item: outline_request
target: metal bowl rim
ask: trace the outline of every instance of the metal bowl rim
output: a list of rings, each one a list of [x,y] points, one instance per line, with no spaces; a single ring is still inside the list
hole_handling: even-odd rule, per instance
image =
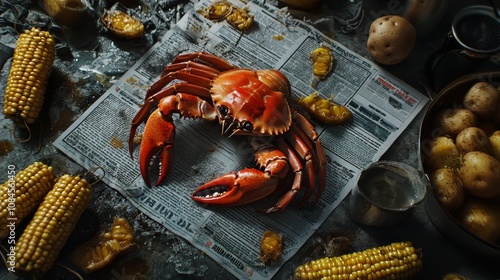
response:
[[[435,97],[427,108],[421,123],[420,125],[419,138],[419,150],[420,154],[419,159],[419,166],[424,174],[428,176],[424,169],[423,158],[424,156],[422,148],[422,142],[427,139],[422,139],[424,123],[429,120],[433,113],[433,109],[440,106],[446,99],[449,95],[453,94],[457,87],[461,87],[465,84],[471,83],[471,85],[476,82],[488,80],[484,78],[489,76],[490,80],[494,80],[494,86],[500,86],[500,71],[491,71],[489,72],[482,72],[466,75],[455,80],[442,89]],[[468,230],[463,226],[447,211],[439,204],[435,196],[434,190],[435,188],[429,180],[429,188],[428,193],[431,193],[433,199],[436,199],[439,208],[447,217],[450,220],[460,228],[465,233],[476,240],[482,245],[497,250],[500,254],[500,246],[486,241],[480,238]]]

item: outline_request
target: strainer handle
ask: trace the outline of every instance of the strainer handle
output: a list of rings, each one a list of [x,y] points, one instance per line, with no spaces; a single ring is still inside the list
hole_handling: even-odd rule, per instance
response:
[[[426,83],[431,92],[434,92],[434,95],[437,94],[436,82],[434,77],[435,73],[436,67],[443,58],[447,54],[451,52],[458,52],[462,51],[459,44],[455,39],[451,30],[448,34],[444,43],[441,47],[432,53],[427,59],[424,67],[424,72]]]

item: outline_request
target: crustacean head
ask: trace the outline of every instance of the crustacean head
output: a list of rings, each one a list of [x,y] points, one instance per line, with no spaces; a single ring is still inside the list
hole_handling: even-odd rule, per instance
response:
[[[280,72],[276,70],[258,70],[237,69],[227,71],[222,73],[214,79],[211,87],[212,97],[216,111],[224,133],[229,133],[229,136],[236,135],[278,135],[286,132],[289,128],[292,122],[291,111],[287,99],[290,94],[290,84],[287,78]]]

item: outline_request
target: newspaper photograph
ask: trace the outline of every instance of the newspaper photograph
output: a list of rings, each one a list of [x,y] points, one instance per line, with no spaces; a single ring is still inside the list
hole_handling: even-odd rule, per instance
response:
[[[379,159],[427,103],[428,98],[370,61],[358,55],[304,22],[292,18],[281,10],[271,5],[230,1],[235,5],[247,9],[254,17],[254,24],[243,33],[224,21],[214,22],[204,17],[202,11],[211,4],[211,0],[199,2],[149,50],[52,144],[87,169],[100,168],[105,171],[103,181],[121,194],[145,214],[207,254],[239,279],[270,279],[290,257],[291,258],[348,194],[355,183],[355,176],[364,166]],[[331,97],[351,111],[353,116],[349,122],[339,125],[325,125],[311,118],[326,152],[327,183],[322,196],[316,204],[311,203],[299,208],[293,203],[281,211],[265,215],[262,210],[273,206],[280,197],[270,196],[247,205],[232,207],[218,207],[203,205],[192,200],[191,195],[196,188],[213,179],[227,173],[255,166],[252,147],[247,136],[233,136],[229,138],[221,133],[221,128],[217,121],[211,122],[174,116],[176,136],[171,166],[165,180],[157,187],[148,187],[141,176],[138,161],[140,144],[134,142],[133,156],[129,154],[128,141],[132,120],[144,102],[146,90],[160,77],[163,70],[177,55],[202,51],[217,55],[239,68],[280,70],[289,80],[292,87],[291,107],[297,107],[297,100],[314,92],[325,98]],[[266,229],[281,233],[285,239],[284,251],[278,262],[272,265],[264,265],[260,255],[260,241]],[[334,53],[334,66],[332,72],[324,79],[314,83],[309,54],[321,45],[329,47]],[[141,135],[142,125],[138,129],[137,134]]]

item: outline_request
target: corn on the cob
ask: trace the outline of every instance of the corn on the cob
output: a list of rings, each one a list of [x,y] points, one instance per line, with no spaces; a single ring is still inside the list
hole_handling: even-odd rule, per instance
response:
[[[34,217],[26,228],[16,244],[16,272],[27,273],[33,273],[37,275],[42,275],[52,267],[67,239],[69,237],[81,215],[89,203],[92,197],[92,186],[85,180],[78,176],[62,175],[52,189],[46,196],[40,206],[35,213]]]
[[[312,261],[297,267],[294,275],[294,279],[412,279],[422,268],[421,255],[417,252],[410,242],[401,242],[375,248],[371,248],[361,252],[357,252],[336,257],[327,257]]]
[[[37,118],[41,110],[48,81],[55,57],[55,42],[52,36],[47,32],[37,28],[33,28],[20,35],[15,50],[4,96],[3,114],[7,117],[24,119],[27,124],[32,124]]]
[[[45,195],[49,192],[53,185],[55,176],[52,167],[40,162],[34,162],[23,170],[14,175],[15,170],[9,168],[9,179],[0,186],[0,239],[7,237],[26,216],[36,210],[36,209],[42,201]]]

